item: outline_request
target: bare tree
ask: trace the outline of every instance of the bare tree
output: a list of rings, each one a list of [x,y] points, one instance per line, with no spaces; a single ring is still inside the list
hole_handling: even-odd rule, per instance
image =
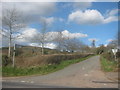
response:
[[[47,21],[44,19],[42,19],[41,22],[41,29],[39,31],[34,37],[31,41],[40,45],[41,47],[41,54],[44,55],[44,54],[45,42],[46,44],[49,40],[48,41],[49,37],[48,39],[48,34],[47,30],[48,32],[47,25]]]
[[[110,42],[109,43],[107,46],[109,49],[116,48],[117,48],[118,44],[118,40],[117,39],[115,40],[115,39]]]
[[[58,31],[57,34],[57,36],[56,36],[54,41],[57,43],[57,48],[60,52],[63,48],[64,43],[65,37],[64,39],[62,31]]]
[[[42,55],[44,55],[44,45],[47,40],[46,41],[46,36],[47,26],[47,22],[44,20],[42,24],[43,28],[41,29],[41,33],[40,37],[41,39],[40,40],[42,48]]]
[[[8,57],[12,56],[11,55],[11,48],[12,40],[15,39],[20,36],[20,32],[19,32],[24,26],[25,28],[25,24],[23,24],[24,21],[22,20],[24,20],[22,16],[20,11],[19,11],[15,8],[11,8],[13,9],[4,9],[2,15],[2,35],[8,38],[9,40],[9,44]]]
[[[67,38],[69,39],[65,40],[64,45],[67,51],[74,52],[84,52],[85,51],[84,48],[85,44],[78,39],[74,38],[73,39]]]
[[[71,38],[68,36],[64,36],[62,32],[63,31],[58,31],[57,34],[58,32],[56,39],[55,37],[55,41],[57,44],[57,48],[59,51],[63,50],[61,51],[73,52],[77,51],[76,52],[83,50],[84,44],[84,43],[80,41],[80,40],[75,38]]]
[[[91,53],[91,48],[87,45],[83,44],[84,45],[81,45],[80,50],[83,54],[83,52],[87,53]]]

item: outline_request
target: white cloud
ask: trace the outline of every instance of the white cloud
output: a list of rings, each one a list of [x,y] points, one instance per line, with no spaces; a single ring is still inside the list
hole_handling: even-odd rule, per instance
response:
[[[95,38],[91,38],[87,40],[91,41],[95,40],[93,41],[99,41],[99,39]]]
[[[0,40],[1,44],[0,42],[0,47],[4,46],[8,46],[9,42],[8,44],[8,38],[5,37],[0,34]],[[2,31],[1,29],[0,31]]]
[[[109,23],[115,21],[119,20],[118,19],[118,17],[116,16],[111,16],[109,17],[103,20],[105,21],[102,23]]]
[[[76,2],[119,2],[119,0],[67,0],[67,2],[71,1],[71,2],[75,1]],[[63,1],[65,0],[61,0]]]
[[[40,20],[41,24],[42,23],[45,21],[47,25],[52,25],[55,20],[55,18],[53,17],[45,18],[47,17],[41,17]]]
[[[42,15],[49,14],[51,12],[55,10],[56,6],[57,5],[53,2],[49,3],[50,2],[38,2],[40,3],[32,2],[21,2],[19,3],[3,3],[2,5],[2,9],[7,9],[14,8],[14,7],[20,10],[21,11],[23,11],[23,13],[30,14],[34,14],[37,15],[35,14]]]
[[[108,16],[112,16],[118,14],[119,9],[118,11],[118,9],[114,9],[110,11],[108,11]]]
[[[34,36],[36,36],[38,32],[36,29],[32,28],[26,28],[23,32],[22,30],[22,35],[15,41],[18,43],[27,43],[31,42],[32,38],[34,38]]]
[[[11,9],[15,7],[15,8],[21,12],[22,16],[28,17],[27,18],[27,22],[30,21],[28,22],[32,21],[30,22],[39,21],[39,19],[42,15],[43,16],[51,15],[56,9],[56,3],[54,2],[18,2],[20,3],[16,2],[17,3],[13,2],[14,3],[10,2],[12,3],[2,3],[2,8],[4,12],[4,9]]]
[[[87,10],[83,11],[77,11],[70,14],[68,18],[70,20],[68,21],[73,21],[79,24],[96,24],[101,23],[104,19],[100,12],[99,12],[96,10]]]
[[[0,31],[0,40],[1,44],[0,42],[0,47],[4,46],[4,47],[8,46],[9,42],[8,44],[9,41],[8,36],[9,38],[8,34],[9,35],[7,31],[6,32],[6,29],[4,33],[1,29]]]
[[[107,45],[109,44],[104,44],[105,47],[109,46]]]
[[[50,26],[54,23],[57,22],[64,22],[65,20],[63,18],[59,17],[40,17],[40,21],[41,23],[46,22],[47,25]]]
[[[119,0],[95,0],[95,2],[119,2]]]
[[[119,0],[44,0],[44,2],[114,2],[119,2]],[[3,2],[43,2],[42,0],[0,0]]]
[[[73,39],[71,38],[76,38],[87,37],[88,35],[87,34],[79,33],[71,33],[67,30],[63,30],[65,31],[62,31],[63,37]]]
[[[78,10],[76,11],[71,13],[68,17],[68,21],[71,22],[76,22],[78,24],[86,24],[91,25],[100,24],[109,23],[115,21],[119,20],[118,19],[116,15],[115,17],[116,11],[113,11],[109,12],[110,15],[106,17],[105,17],[97,10],[86,10],[84,11]]]
[[[37,43],[30,43],[29,46],[41,47],[42,46]]]
[[[40,46],[40,41],[39,43],[40,37],[40,32],[34,28],[25,28],[22,32],[21,30],[22,35],[18,38],[15,40],[13,41],[16,43],[22,45],[27,45],[36,46]],[[69,37],[69,39],[78,38],[87,37],[88,35],[87,34],[79,33],[71,33],[67,30],[63,30],[65,31],[62,31],[62,36],[64,39],[68,39]],[[46,33],[46,37],[45,40],[49,42],[53,40],[56,40],[54,39],[58,36],[58,32],[50,32]],[[53,43],[46,43],[45,46],[47,48],[53,48],[54,47],[55,49],[56,45]],[[3,46],[8,46],[8,39],[4,38],[3,39],[3,44],[4,42]]]
[[[77,10],[83,10],[88,8],[92,6],[92,2],[74,2],[73,4],[73,8]]]
[[[42,0],[0,0],[3,2],[43,2]],[[44,2],[53,2],[57,2],[59,0],[44,0]]]
[[[47,43],[43,46],[46,48],[55,49],[56,48],[56,44],[52,43]],[[29,45],[31,46],[40,47],[42,46],[37,43],[31,43]]]
[[[118,21],[118,19],[117,15],[119,10],[117,9],[112,9],[114,10],[109,10],[107,11],[105,16],[104,23],[110,23],[108,22]]]
[[[72,7],[73,11],[78,10],[84,10],[92,6],[92,2],[84,2],[80,1],[78,2],[75,0],[73,1],[71,2],[73,3],[69,2],[68,2],[62,5],[63,8],[67,8]],[[90,0],[92,1],[94,0]]]
[[[0,26],[3,26],[2,25],[2,13],[0,13]],[[0,12],[2,12],[2,3],[0,3]],[[0,28],[1,28],[2,27],[0,27]]]
[[[52,43],[49,43],[45,44],[46,49],[47,48],[54,49],[57,47],[56,44]]]
[[[74,0],[74,2],[92,2],[97,0],[84,0],[86,1],[82,0]]]
[[[63,30],[65,31],[61,31],[62,35],[61,37],[65,39],[69,39],[68,38],[70,39],[77,38],[84,38],[88,36],[87,34],[79,33],[71,33],[67,30]],[[47,38],[46,36],[46,41],[51,41],[56,39],[57,37],[58,39],[59,33],[57,32],[49,32],[46,34]]]

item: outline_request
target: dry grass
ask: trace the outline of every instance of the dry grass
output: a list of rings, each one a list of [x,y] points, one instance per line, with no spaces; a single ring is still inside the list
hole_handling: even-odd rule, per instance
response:
[[[51,64],[53,65],[47,64],[49,65],[38,66],[24,67],[16,67],[14,68],[10,66],[3,67],[2,70],[2,75],[5,76],[19,76],[34,75],[39,75],[37,74],[42,75],[43,75],[57,71],[62,69],[72,64],[74,64],[82,61],[87,59],[91,57],[92,56],[88,56],[80,59],[64,60],[59,63],[61,64],[56,65],[58,64]]]
[[[16,57],[15,61],[16,59],[16,66],[19,67],[24,67],[37,66],[51,64],[58,64],[62,61],[64,60],[68,60],[77,59],[89,56],[89,54],[85,54],[75,55],[70,54],[66,55],[62,54],[63,55],[59,55],[55,54],[57,55],[42,55],[44,56],[40,55],[29,57],[21,57],[23,56]]]

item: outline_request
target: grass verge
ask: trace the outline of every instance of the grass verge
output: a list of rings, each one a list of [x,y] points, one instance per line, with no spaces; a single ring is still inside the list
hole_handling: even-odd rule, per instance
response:
[[[100,58],[101,60],[101,66],[102,70],[106,72],[110,72],[115,71],[116,67],[117,67],[117,63],[114,61],[110,61],[105,58],[101,56]]]
[[[74,64],[87,59],[93,56],[94,55],[83,58],[79,59],[67,60],[63,61],[59,64],[55,65],[50,65],[38,66],[23,68],[16,68],[18,67],[14,68],[10,66],[4,67],[2,69],[2,76],[6,77],[15,76],[21,76],[34,75],[38,75],[36,74],[42,75],[57,71],[62,69],[72,64]]]

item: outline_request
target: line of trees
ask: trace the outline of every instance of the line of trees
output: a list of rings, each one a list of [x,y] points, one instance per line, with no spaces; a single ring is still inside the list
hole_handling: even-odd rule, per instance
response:
[[[17,9],[15,8],[11,8],[13,9],[7,9],[3,10],[2,17],[3,15],[2,20],[2,33],[0,33],[4,36],[2,37],[7,37],[9,40],[9,44],[8,57],[11,57],[11,47],[14,39],[16,39],[22,35],[20,31],[27,26],[25,22],[26,18],[25,20],[26,17],[23,17],[22,12],[21,12]],[[82,52],[86,50],[87,52],[88,48],[83,42],[82,42],[77,39],[76,38],[72,39],[68,37],[63,37],[63,35],[62,31],[57,31],[57,37],[55,37],[55,38],[51,40],[51,42],[55,42],[57,46],[57,50],[62,51],[60,50],[72,52],[78,51]],[[48,30],[49,32],[47,22],[44,18],[40,24],[42,28],[38,31],[41,32],[37,34],[34,38],[34,40],[35,42],[40,44],[41,46],[41,52],[43,56],[44,54],[44,48],[46,43],[49,42],[46,37],[48,36]],[[51,36],[51,38],[53,37],[55,36]]]
[[[68,36],[69,37],[64,37],[63,33],[61,32],[63,31],[58,31],[57,39],[56,37],[55,40],[57,44],[57,50],[61,51],[74,52],[87,52],[89,47],[83,43],[83,42],[76,38],[71,38]],[[86,50],[86,48],[87,48],[87,49]]]

